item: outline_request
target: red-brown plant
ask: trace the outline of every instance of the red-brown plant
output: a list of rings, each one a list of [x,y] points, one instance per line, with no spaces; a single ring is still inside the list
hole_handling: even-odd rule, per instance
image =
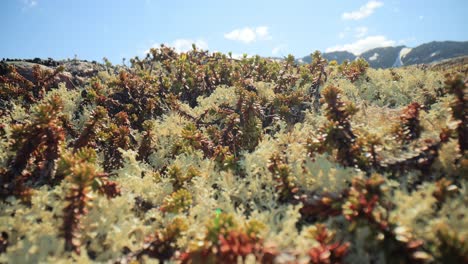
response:
[[[332,242],[336,239],[334,233],[330,232],[325,226],[321,224],[317,224],[314,228],[312,234],[314,238],[319,244],[311,248],[308,252],[309,258],[310,258],[309,263],[314,264],[334,264],[345,263],[345,258],[348,253],[348,251],[350,244],[346,242],[345,243],[339,242]]]
[[[400,117],[400,121],[394,129],[398,140],[402,141],[404,143],[408,143],[419,138],[422,131],[422,127],[420,123],[419,117],[419,113],[421,108],[420,104],[416,102],[413,102],[406,107]]]
[[[327,86],[322,93],[323,97],[321,101],[326,104],[325,111],[325,115],[329,121],[320,129],[319,133],[318,141],[309,141],[308,148],[311,155],[315,152],[321,153],[326,152],[332,153],[336,148],[336,160],[344,166],[352,166],[361,164],[361,148],[356,140],[357,137],[352,129],[350,119],[352,115],[356,113],[357,110],[352,103],[346,103],[341,100],[341,90],[333,86]]]
[[[46,183],[52,180],[54,172],[56,159],[60,156],[60,145],[63,141],[65,136],[64,131],[61,125],[61,118],[62,102],[59,96],[54,96],[47,102],[38,106],[37,110],[32,119],[23,124],[18,124],[13,126],[12,138],[13,138],[12,150],[16,152],[15,156],[9,161],[8,169],[0,175],[1,196],[4,197],[12,194],[20,196],[27,193],[26,181],[30,179],[38,183]]]
[[[95,191],[104,195],[110,198],[120,195],[120,189],[115,182],[109,181],[107,175],[99,171],[95,165],[96,159],[96,154],[94,150],[89,148],[80,148],[78,151],[65,153],[61,158],[58,165],[58,170],[60,174],[65,175],[69,184],[69,188],[65,199],[66,205],[63,211],[63,236],[65,239],[65,249],[69,251],[74,251],[79,254],[81,243],[81,218],[87,213],[91,199],[90,193]]]

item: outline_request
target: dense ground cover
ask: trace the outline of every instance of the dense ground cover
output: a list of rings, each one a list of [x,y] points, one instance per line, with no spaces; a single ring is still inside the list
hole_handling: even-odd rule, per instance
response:
[[[182,54],[164,46],[151,50],[145,59],[133,58],[130,67],[94,64],[96,69],[72,71],[74,62],[63,65],[34,66],[28,74],[21,72],[11,63],[2,63],[0,75],[0,263],[65,262],[106,262],[119,263],[156,261],[182,263],[463,263],[468,262],[467,178],[468,174],[467,67],[465,63],[440,67],[419,66],[382,70],[371,69],[363,59],[339,64],[325,60],[316,51],[310,64],[296,64],[292,55],[280,62],[258,57],[233,59],[228,55],[194,49]]]

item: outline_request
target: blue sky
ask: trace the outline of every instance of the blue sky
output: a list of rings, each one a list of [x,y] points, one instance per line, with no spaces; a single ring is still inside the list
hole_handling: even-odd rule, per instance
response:
[[[5,0],[0,1],[0,16],[3,24],[1,32],[0,57],[17,58],[51,57],[57,59],[77,57],[83,59],[101,61],[105,56],[115,63],[120,63],[124,57],[128,59],[135,56],[142,57],[149,48],[164,43],[175,47],[181,51],[188,49],[193,42],[210,51],[256,54],[264,56],[285,56],[290,53],[300,58],[316,50],[324,51],[345,50],[358,54],[368,49],[380,46],[406,45],[411,47],[434,40],[445,40],[468,41],[468,0],[449,0],[441,1],[419,0],[330,0],[323,1],[303,0],[278,1],[274,0],[239,0],[235,1],[211,0],[186,1],[176,0]]]

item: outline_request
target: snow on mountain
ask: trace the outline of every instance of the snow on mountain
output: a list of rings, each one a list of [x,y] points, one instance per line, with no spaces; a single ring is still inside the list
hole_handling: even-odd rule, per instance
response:
[[[403,58],[413,49],[411,48],[405,47],[401,49],[396,59],[395,60],[395,64],[394,62],[393,67],[398,67],[403,66],[402,58]]]
[[[379,54],[377,53],[373,53],[375,54],[368,59],[371,61],[372,61],[376,60],[379,56]]]
[[[437,51],[432,53],[431,53],[430,57],[433,57],[439,54],[440,52],[441,51]]]

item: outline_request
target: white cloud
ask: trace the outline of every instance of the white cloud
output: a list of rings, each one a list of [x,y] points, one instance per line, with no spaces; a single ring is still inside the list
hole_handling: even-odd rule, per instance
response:
[[[365,4],[365,5],[360,7],[359,10],[350,12],[346,12],[342,14],[342,19],[349,20],[359,20],[369,16],[378,8],[382,6],[383,6],[383,2],[375,1],[370,1]]]
[[[231,40],[240,41],[247,44],[258,40],[270,40],[271,38],[268,27],[264,26],[259,26],[261,27],[246,27],[238,29],[236,29],[228,33],[224,34],[224,38]]]
[[[357,55],[361,54],[363,52],[373,48],[382,47],[393,46],[396,42],[388,39],[384,36],[380,35],[370,36],[356,41],[352,43],[341,45],[337,45],[326,49],[326,52],[341,51],[348,51]]]
[[[422,16],[421,14],[419,17],[420,20],[423,20],[424,18],[423,14]]]
[[[192,40],[194,39],[177,39],[170,43],[165,43],[164,45],[175,48],[176,51],[180,53],[180,52],[184,52],[188,51],[192,49],[192,44],[196,45],[197,49],[204,49],[204,50],[208,49],[208,45],[206,41],[202,39]],[[160,47],[160,43],[156,43],[151,46],[151,48],[158,48]],[[151,49],[148,49],[142,53],[146,55],[149,51]]]
[[[188,51],[192,49],[192,44],[195,44],[198,49],[206,49],[209,47],[208,46],[207,42],[202,39],[193,40],[191,39],[177,39],[170,44],[168,45],[174,47],[177,52],[184,52]]]
[[[228,33],[224,34],[224,36],[226,39],[233,40],[242,41],[240,42],[249,43],[255,41],[256,37],[255,31],[253,29],[249,28],[244,28],[242,29],[236,29]]]
[[[355,35],[356,38],[360,38],[364,37],[367,33],[368,32],[368,28],[366,27],[357,27],[355,30],[356,34]]]
[[[272,50],[272,55],[276,56],[279,55],[283,55],[279,53],[284,53],[287,46],[285,45],[279,45],[275,47]]]
[[[271,39],[271,36],[270,36],[268,31],[268,27],[264,26],[260,26],[255,29],[255,31],[257,35],[258,39],[265,40]]]

